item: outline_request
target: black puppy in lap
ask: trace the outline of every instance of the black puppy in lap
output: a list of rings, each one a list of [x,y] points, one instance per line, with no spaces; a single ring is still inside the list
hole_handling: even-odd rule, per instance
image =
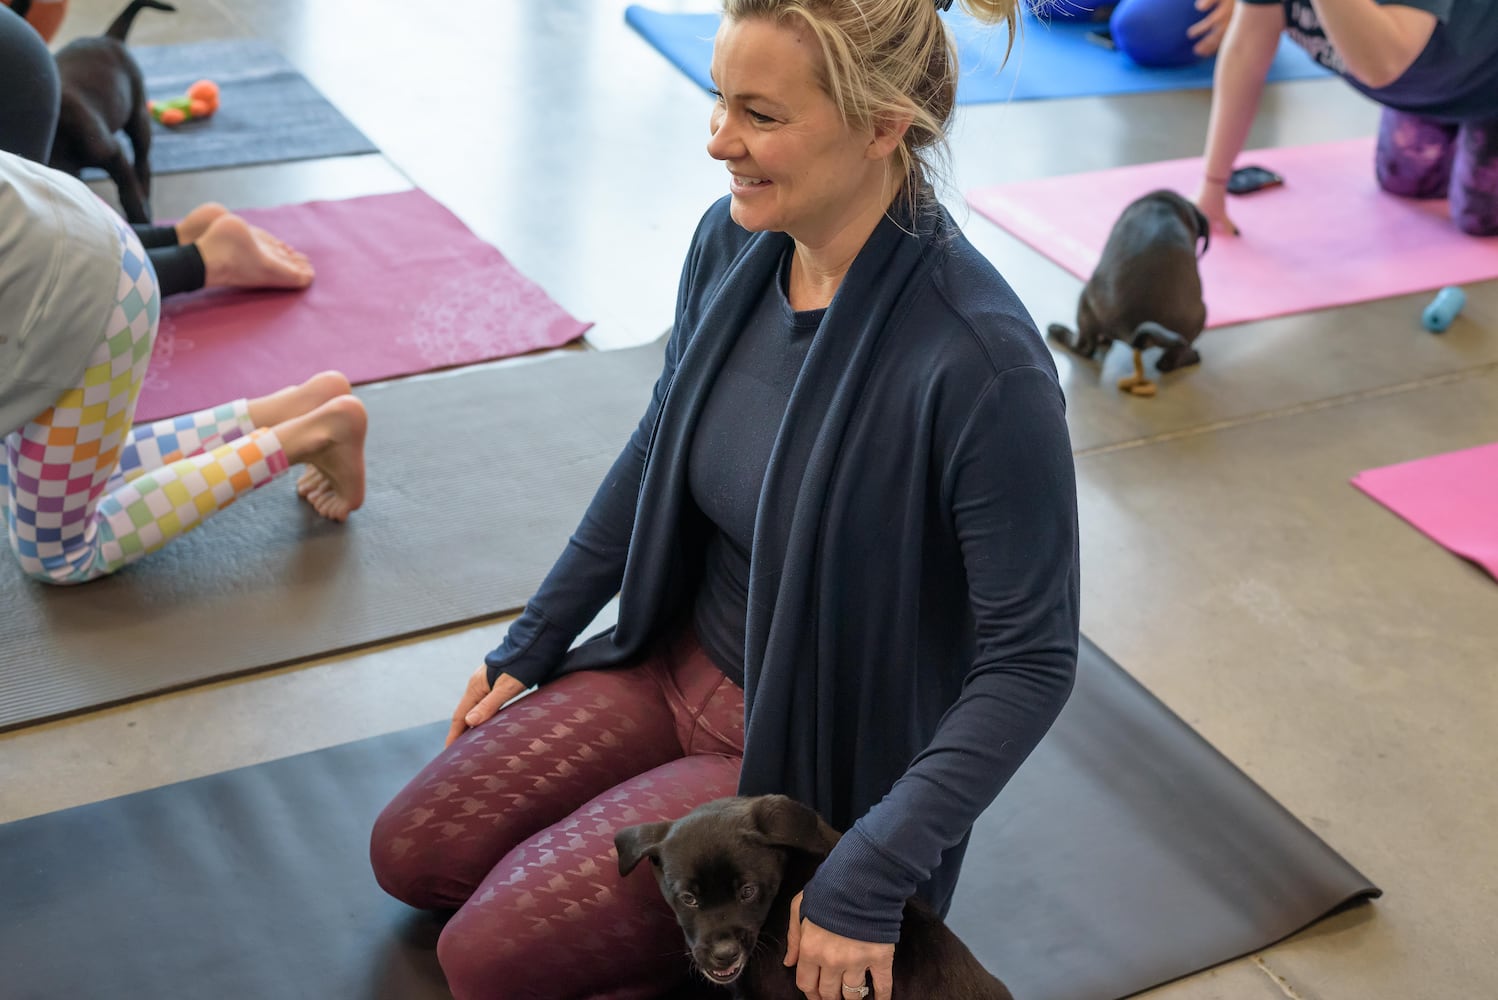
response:
[[[841,836],[809,808],[785,796],[722,799],[702,805],[677,821],[645,824],[622,829],[614,836],[621,874],[628,875],[642,859],[649,859],[658,885],[682,927],[694,964],[708,981],[729,987],[735,1000],[805,1000],[795,983],[796,969],[784,966],[791,903]],[[1013,1000],[1008,988],[984,969],[968,949],[928,906],[914,899],[907,903],[893,965],[894,998],[907,1000]]]

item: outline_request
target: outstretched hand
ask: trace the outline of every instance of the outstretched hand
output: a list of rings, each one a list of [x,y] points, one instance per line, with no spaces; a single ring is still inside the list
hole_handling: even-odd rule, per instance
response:
[[[792,902],[785,965],[797,967],[797,986],[809,1000],[852,1000],[859,995],[858,991],[848,992],[842,987],[864,987],[866,973],[871,974],[874,1000],[892,1000],[892,969],[895,945],[864,942],[837,935],[800,916],[802,893],[797,893]]]
[[[481,665],[470,677],[459,703],[452,716],[452,723],[444,746],[449,746],[466,731],[479,725],[493,717],[505,704],[525,690],[524,684],[507,674],[500,673],[491,689],[487,679],[487,666]]]
[[[1203,58],[1211,56],[1217,52],[1226,33],[1235,5],[1235,0],[1195,0],[1195,6],[1197,10],[1204,12],[1204,16],[1188,28],[1187,37],[1197,40],[1193,50],[1194,54]]]
[[[1240,230],[1227,214],[1225,185],[1220,182],[1208,181],[1204,180],[1194,199],[1196,205],[1208,219],[1214,232],[1232,236],[1241,236]]]

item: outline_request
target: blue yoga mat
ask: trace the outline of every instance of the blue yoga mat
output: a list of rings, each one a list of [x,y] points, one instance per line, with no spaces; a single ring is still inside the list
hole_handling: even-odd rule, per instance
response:
[[[246,39],[131,48],[145,76],[148,96],[159,101],[181,96],[198,79],[209,79],[220,85],[221,108],[211,117],[170,128],[155,123],[150,159],[154,175],[377,152],[377,148],[271,45],[263,41]],[[85,171],[86,179],[105,176],[101,171]]]
[[[1085,37],[1097,26],[1083,22],[1043,21],[1027,14],[1014,51],[1004,65],[1007,30],[986,26],[956,11],[943,15],[958,42],[960,74],[957,104],[1064,98],[1211,87],[1214,62],[1210,60],[1172,69],[1147,69]],[[704,89],[712,89],[709,73],[713,39],[719,23],[719,14],[666,14],[633,4],[626,11],[626,21],[664,56]],[[1270,81],[1316,78],[1329,74],[1293,43],[1283,40],[1268,77]]]

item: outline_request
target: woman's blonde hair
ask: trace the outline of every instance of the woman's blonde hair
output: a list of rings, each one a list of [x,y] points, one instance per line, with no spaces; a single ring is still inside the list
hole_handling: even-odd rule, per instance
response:
[[[908,201],[913,209],[919,192],[929,186],[946,151],[946,130],[954,109],[958,72],[956,48],[938,12],[937,0],[723,0],[723,15],[734,20],[766,19],[778,24],[797,17],[820,43],[822,85],[851,127],[870,129],[883,120],[910,118],[911,123],[894,155]],[[1007,23],[1011,49],[1017,28],[1019,0],[959,0],[962,7],[985,24]]]

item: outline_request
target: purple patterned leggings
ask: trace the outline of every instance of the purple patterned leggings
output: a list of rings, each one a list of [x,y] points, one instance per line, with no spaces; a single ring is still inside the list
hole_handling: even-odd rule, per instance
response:
[[[1463,232],[1479,236],[1498,235],[1498,119],[1461,123],[1444,123],[1387,108],[1383,110],[1377,145],[1376,168],[1380,187],[1393,194],[1415,198],[1449,198],[1452,218]]]
[[[620,826],[680,817],[702,802],[735,794],[743,751],[744,694],[710,661],[689,629],[635,667],[566,675],[507,707],[487,723],[465,734],[417,775],[388,805],[375,824],[370,854],[377,879],[388,893],[419,909],[457,909],[437,943],[439,960],[457,1000],[642,1000],[663,995],[686,977],[685,941],[646,864],[621,880],[612,837]]]

